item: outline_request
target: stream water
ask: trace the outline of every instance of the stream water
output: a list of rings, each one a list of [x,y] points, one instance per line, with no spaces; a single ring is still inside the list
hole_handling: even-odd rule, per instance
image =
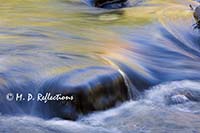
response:
[[[90,68],[91,66],[102,67],[109,67],[118,69],[128,78],[131,85],[140,92],[140,99],[126,102],[119,106],[103,111],[94,112],[80,118],[76,121],[70,121],[57,118],[46,120],[36,117],[24,115],[22,116],[12,116],[2,113],[0,116],[0,132],[31,132],[85,132],[98,133],[106,132],[148,133],[152,132],[173,133],[200,133],[200,32],[192,27],[195,22],[193,15],[193,11],[189,8],[190,3],[195,8],[199,3],[191,0],[130,0],[132,7],[121,9],[109,10],[105,9],[95,8],[85,1],[75,0],[1,0],[0,9],[0,96],[3,97],[8,90],[17,89],[23,91],[38,90],[45,81],[51,77],[64,73],[72,72],[77,69]],[[7,107],[5,100],[0,100],[1,111],[14,112],[13,110],[19,110],[17,106]],[[74,81],[74,85],[79,83]]]

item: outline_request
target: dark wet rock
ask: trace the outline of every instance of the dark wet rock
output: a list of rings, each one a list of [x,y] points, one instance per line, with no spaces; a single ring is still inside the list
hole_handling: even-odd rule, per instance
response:
[[[128,7],[129,5],[129,1],[127,0],[92,0],[92,5],[96,7],[110,9],[114,9]]]
[[[51,93],[51,95],[61,94],[65,96],[72,96],[74,100],[65,101],[67,100],[59,101],[49,101],[46,103],[41,102],[37,105],[36,109],[36,113],[43,117],[47,118],[58,117],[65,119],[70,119],[75,120],[81,115],[86,114],[93,111],[100,110],[104,110],[119,104],[120,103],[129,99],[128,90],[123,77],[118,71],[108,67],[88,67],[90,68],[81,69],[72,71],[72,72],[60,75],[48,81],[42,86],[40,90],[43,90],[42,94]]]
[[[196,6],[194,13],[194,17],[196,21],[196,22],[195,28],[200,28],[200,6],[198,6],[197,8]]]
[[[197,21],[200,21],[200,6],[199,6],[197,7],[196,7],[194,12],[194,16]]]

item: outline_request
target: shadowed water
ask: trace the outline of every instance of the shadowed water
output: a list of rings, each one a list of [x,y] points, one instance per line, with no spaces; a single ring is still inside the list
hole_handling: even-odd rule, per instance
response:
[[[199,94],[200,66],[200,35],[198,30],[192,28],[195,21],[193,17],[193,13],[188,4],[191,4],[195,7],[199,4],[194,1],[186,0],[146,0],[142,1],[130,0],[132,7],[115,10],[110,10],[95,8],[85,1],[73,0],[5,0],[0,4],[0,95],[3,97],[9,92],[35,93],[43,89],[47,83],[57,85],[55,79],[63,74],[70,75],[87,71],[94,67],[99,67],[101,68],[110,67],[102,73],[106,75],[115,82],[116,75],[109,72],[110,69],[118,70],[126,81],[124,81],[130,90],[133,96],[138,90],[141,94],[141,100],[127,103],[117,108],[103,112],[93,114],[83,118],[76,122],[68,122],[75,126],[75,132],[97,132],[167,132],[169,128],[171,132],[199,132],[200,121],[199,120],[199,104],[200,98]],[[65,132],[73,132],[67,121],[61,120],[52,120],[48,121],[30,117],[15,117],[3,116],[7,113],[20,115],[37,113],[33,108],[34,103],[23,104],[19,105],[12,104],[8,106],[7,101],[1,99],[0,104],[2,108],[0,110],[2,114],[0,122],[2,132],[9,130],[11,127],[6,125],[15,120],[21,120],[20,123],[29,125],[26,129],[22,126],[20,130],[28,130],[34,128],[38,128],[38,132],[46,130]],[[82,80],[87,87],[90,81],[87,77],[92,77],[92,84],[98,84],[100,71],[88,75],[84,75],[86,79],[82,78],[71,78],[70,82],[77,86]],[[37,127],[37,122],[42,122],[41,127]],[[57,127],[59,123],[58,129],[52,130],[51,126]],[[14,122],[13,127],[17,127],[20,125]],[[142,92],[147,89],[149,91]]]

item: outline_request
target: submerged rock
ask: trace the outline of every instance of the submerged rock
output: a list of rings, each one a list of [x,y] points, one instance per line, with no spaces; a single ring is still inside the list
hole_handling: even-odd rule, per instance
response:
[[[102,8],[111,9],[123,8],[129,6],[129,1],[127,0],[91,0],[92,5],[96,7]]]
[[[187,102],[190,100],[184,95],[179,94],[177,95],[171,96],[171,97],[168,102],[172,104],[182,104]]]
[[[18,80],[13,78],[12,82],[4,75],[0,75],[0,114],[19,115],[25,115],[40,116],[38,117],[49,119],[49,118],[58,117],[65,119],[69,119],[76,120],[79,116],[95,111],[100,110],[104,110],[119,104],[125,101],[130,99],[129,91],[124,78],[119,71],[109,67],[91,67],[79,69],[49,78],[39,83],[30,81],[27,77],[22,78]]]
[[[48,81],[39,89],[44,91],[40,92],[44,95],[47,93],[51,93],[51,95],[62,94],[60,95],[72,97],[74,99],[66,101],[67,100],[59,101],[61,100],[55,101],[49,101],[46,103],[40,101],[35,109],[37,114],[43,117],[50,118],[55,117],[59,117],[65,119],[69,119],[76,120],[80,115],[90,113],[88,112],[99,110],[103,110],[114,106],[120,103],[129,99],[128,90],[123,77],[118,71],[108,67],[88,67],[90,68],[81,69],[72,71],[72,72],[60,75]]]
[[[185,89],[179,90],[180,89],[176,90],[170,94],[165,96],[166,100],[166,101],[169,105],[178,104],[183,104],[190,101],[193,102],[199,102],[200,100],[200,91],[198,90],[194,90],[186,88]]]
[[[171,105],[184,104],[188,102],[197,103],[199,103],[200,101],[200,96],[199,81],[196,81],[185,80],[181,81],[177,81],[169,82],[162,84],[157,85],[153,87],[145,92],[145,99],[149,100],[147,101],[151,101],[154,103],[158,105]]]

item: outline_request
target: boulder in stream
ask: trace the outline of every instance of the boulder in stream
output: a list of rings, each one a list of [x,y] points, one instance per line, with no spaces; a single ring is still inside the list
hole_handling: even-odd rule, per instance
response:
[[[37,113],[41,116],[45,118],[59,117],[65,119],[69,119],[73,120],[77,119],[81,115],[86,114],[90,112],[100,110],[104,110],[119,104],[129,99],[128,88],[125,82],[123,77],[118,70],[113,69],[108,67],[87,67],[89,68],[80,69],[69,72],[58,76],[54,78],[49,80],[42,86],[40,90],[43,90],[40,93],[45,96],[47,93],[51,93],[51,95],[55,95],[60,94],[63,96],[68,96],[73,99],[67,100],[60,100],[48,101],[47,103],[41,102],[37,103],[37,108],[35,109]]]
[[[195,14],[193,14],[196,21],[195,29],[196,28],[200,28],[200,6],[199,6],[195,8],[194,13]]]

